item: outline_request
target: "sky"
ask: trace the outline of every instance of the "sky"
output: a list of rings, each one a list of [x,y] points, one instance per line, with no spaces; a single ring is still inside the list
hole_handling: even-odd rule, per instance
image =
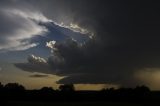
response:
[[[94,90],[109,87],[134,87],[138,85],[145,85],[149,87],[153,90],[160,90],[160,41],[159,43],[160,35],[160,16],[159,9],[160,11],[159,3],[154,1],[148,1],[108,0],[1,0],[0,3],[0,82],[4,83],[15,82],[19,83],[30,89],[36,89],[45,86],[51,86],[56,89],[61,84],[76,84],[76,89],[85,90]]]

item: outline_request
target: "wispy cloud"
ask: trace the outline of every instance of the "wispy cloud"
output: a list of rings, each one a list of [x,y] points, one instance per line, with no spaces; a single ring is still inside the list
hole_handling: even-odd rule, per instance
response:
[[[41,14],[36,14],[36,12],[21,10],[17,10],[13,8],[14,9],[10,8],[6,9],[1,9],[0,14],[1,16],[0,21],[2,30],[0,33],[1,34],[0,39],[0,51],[10,51],[25,50],[34,47],[38,45],[37,43],[32,43],[30,42],[33,37],[41,35],[41,36],[43,35],[44,36],[46,32],[48,32],[47,28],[38,24],[38,22],[47,22],[47,18],[46,18]]]

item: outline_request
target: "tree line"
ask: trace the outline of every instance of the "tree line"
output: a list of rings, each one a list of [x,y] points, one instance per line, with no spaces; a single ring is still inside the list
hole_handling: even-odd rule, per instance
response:
[[[72,84],[61,85],[60,84],[59,89],[54,89],[51,87],[44,87],[40,89],[30,90],[26,90],[24,86],[17,83],[9,83],[5,85],[4,85],[0,83],[0,99],[1,97],[4,101],[7,100],[13,100],[40,101],[55,101],[53,102],[62,101],[129,101],[139,102],[152,101],[159,101],[160,99],[160,92],[156,91],[151,91],[147,86],[141,85],[143,86],[138,86],[134,88],[120,88],[116,89],[112,88],[105,88],[101,90],[97,91],[76,91],[74,85]]]

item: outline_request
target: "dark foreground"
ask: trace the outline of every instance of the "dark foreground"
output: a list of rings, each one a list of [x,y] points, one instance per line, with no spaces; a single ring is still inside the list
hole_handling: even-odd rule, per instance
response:
[[[31,101],[33,102],[29,101],[27,102],[25,101],[9,101],[5,104],[3,105],[8,106],[155,106],[160,104],[156,103],[136,103],[120,102],[35,102]]]
[[[37,90],[28,90],[24,89],[24,87],[17,84],[8,84],[4,86],[1,85],[0,90],[0,106],[160,106],[160,91],[150,91],[149,87],[144,86],[140,86],[135,88],[124,88],[114,89],[114,88],[99,90],[101,91],[75,91],[73,85],[66,85],[60,86],[59,90],[55,90],[49,87],[45,87],[41,89]]]

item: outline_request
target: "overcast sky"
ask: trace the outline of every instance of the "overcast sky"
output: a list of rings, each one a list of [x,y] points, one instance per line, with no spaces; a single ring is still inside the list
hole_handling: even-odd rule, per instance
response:
[[[18,82],[30,88],[35,88],[43,86],[51,86],[55,87],[59,84],[86,84],[86,86],[95,89],[93,86],[98,86],[97,88],[112,86],[119,86],[132,87],[144,84],[148,86],[152,89],[160,89],[160,83],[159,85],[160,75],[160,16],[159,9],[160,11],[159,3],[152,1],[142,1],[112,0],[1,0],[0,3],[0,80],[2,83],[13,82]],[[45,81],[42,84],[41,81]]]

